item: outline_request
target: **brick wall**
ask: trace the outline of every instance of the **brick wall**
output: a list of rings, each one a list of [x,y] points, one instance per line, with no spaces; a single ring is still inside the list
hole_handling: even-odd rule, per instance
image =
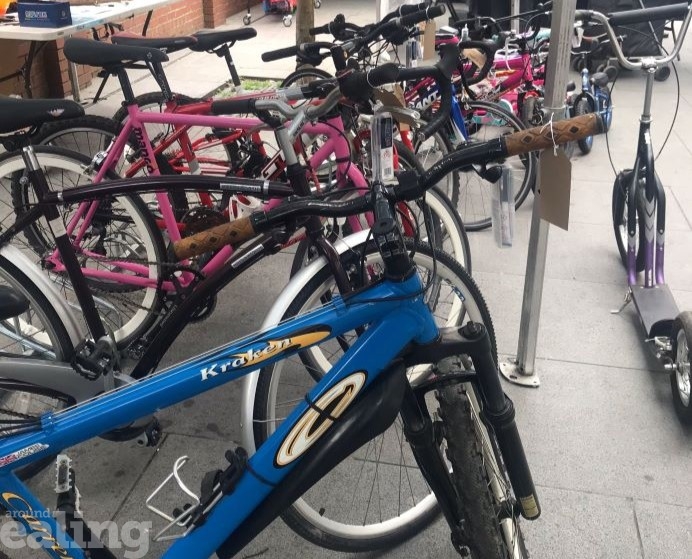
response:
[[[148,32],[149,36],[167,36],[188,34],[205,27],[210,28],[223,24],[228,17],[246,8],[246,0],[183,0],[154,10]],[[32,84],[34,97],[63,97],[72,93],[67,71],[67,63],[62,51],[63,41],[59,40],[45,45],[35,60],[32,69]],[[21,66],[29,51],[29,42],[0,40],[0,76],[4,76],[13,72]],[[0,94],[24,94],[23,81],[20,77],[0,83]],[[141,32],[147,14],[142,14],[121,23],[127,31]],[[78,74],[81,87],[89,85],[97,70],[88,67],[78,66]],[[76,36],[91,37],[91,32]],[[99,32],[103,35],[103,27]]]

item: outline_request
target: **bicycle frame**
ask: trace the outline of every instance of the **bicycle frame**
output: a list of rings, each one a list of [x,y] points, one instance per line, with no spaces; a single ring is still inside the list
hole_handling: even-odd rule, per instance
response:
[[[421,279],[415,275],[400,283],[385,281],[374,285],[346,299],[336,298],[330,304],[263,332],[246,337],[169,368],[156,375],[113,391],[66,410],[43,416],[40,430],[7,437],[0,441],[0,480],[3,490],[0,501],[27,528],[27,533],[42,536],[48,556],[81,558],[85,556],[31,492],[10,470],[128,423],[164,407],[170,406],[236,379],[254,370],[259,362],[268,365],[324,340],[341,335],[365,324],[371,325],[307,396],[312,404],[324,407],[333,402],[340,402],[330,413],[335,418],[341,417],[356,398],[364,398],[372,385],[409,342],[424,344],[434,341],[439,333],[429,310],[423,301]],[[321,417],[303,400],[249,461],[251,471],[245,471],[233,492],[220,498],[203,523],[184,538],[175,542],[164,556],[171,558],[207,557],[216,551],[241,523],[250,517],[256,509],[303,459],[303,455],[331,424],[331,420],[310,440],[305,439],[305,427],[298,422],[310,416],[310,428]],[[295,453],[287,450],[289,444],[303,436]]]
[[[156,113],[141,111],[136,105],[129,105],[129,118],[118,136],[109,147],[105,158],[93,182],[98,183],[104,180],[109,169],[114,168],[132,133],[140,143],[148,175],[161,175],[156,160],[156,154],[146,130],[146,124],[163,124],[177,126],[177,138],[186,138],[185,133],[191,126],[215,127],[244,130],[269,129],[262,121],[255,119],[209,115],[174,113]],[[337,116],[322,122],[306,125],[300,133],[325,136],[327,141],[309,158],[309,166],[314,169],[327,160],[331,154],[335,154],[338,181],[348,179],[356,188],[366,190],[369,185],[358,167],[350,163],[351,154],[349,144],[343,135],[344,131],[342,119]],[[157,287],[157,278],[150,278],[148,266],[129,262],[114,262],[113,265],[130,273],[125,274],[104,269],[83,268],[84,275],[88,277],[119,282],[140,287]],[[72,235],[75,243],[79,244],[88,230],[91,219],[98,208],[98,202],[84,203],[80,205],[66,227],[68,234]],[[182,237],[167,192],[160,191],[155,194],[168,236],[173,243]],[[232,247],[224,247],[202,268],[201,273],[207,275],[217,270],[233,253]],[[63,273],[65,269],[57,251],[47,258],[56,273]],[[183,288],[194,280],[194,274],[184,271],[178,280]],[[211,102],[191,106],[184,110],[191,112],[200,110],[200,106],[209,109]],[[162,288],[171,292],[175,287],[171,282],[163,282]],[[280,199],[267,202],[267,210],[279,204]],[[88,254],[97,260],[101,255]]]

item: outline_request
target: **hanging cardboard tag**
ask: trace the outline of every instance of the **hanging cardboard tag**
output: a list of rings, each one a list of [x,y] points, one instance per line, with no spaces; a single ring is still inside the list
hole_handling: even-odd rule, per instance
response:
[[[577,48],[581,46],[582,41],[584,33],[584,29],[581,27],[575,27],[572,36],[571,42],[573,48]]]
[[[403,91],[400,85],[396,84],[393,89],[393,92],[382,88],[375,89],[374,94],[375,99],[387,107],[405,107],[406,105],[404,99]]]
[[[423,41],[423,51],[422,55],[424,59],[428,60],[434,58],[435,54],[435,50],[434,48],[435,44],[436,24],[434,20],[425,23]]]
[[[462,55],[469,60],[476,66],[479,68],[483,68],[485,64],[487,58],[485,54],[477,49],[465,49],[462,51]]]
[[[559,148],[556,156],[551,148],[542,152],[539,158],[539,173],[536,192],[536,199],[539,206],[539,214],[541,218],[563,229],[568,230],[570,202],[571,178],[571,163],[563,149]]]

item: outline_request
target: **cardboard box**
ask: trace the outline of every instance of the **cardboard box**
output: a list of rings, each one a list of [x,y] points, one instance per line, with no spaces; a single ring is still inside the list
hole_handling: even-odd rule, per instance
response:
[[[56,1],[40,0],[22,1],[20,0],[17,4],[18,15],[20,26],[51,28],[56,28],[68,26],[72,24],[70,9],[70,3],[67,1]]]

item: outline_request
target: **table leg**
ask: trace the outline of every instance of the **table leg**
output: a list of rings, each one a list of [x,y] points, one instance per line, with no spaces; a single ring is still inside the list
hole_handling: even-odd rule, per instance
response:
[[[75,102],[80,102],[81,100],[76,64],[68,61],[68,74],[72,90],[73,98]]]
[[[149,25],[153,14],[153,10],[150,10],[147,14],[143,28],[142,33],[143,36],[146,36]]]
[[[26,60],[20,71],[23,75],[25,96],[29,99],[33,98],[33,93],[31,83],[31,71],[34,59],[38,50],[36,41],[31,41],[28,55]]]

